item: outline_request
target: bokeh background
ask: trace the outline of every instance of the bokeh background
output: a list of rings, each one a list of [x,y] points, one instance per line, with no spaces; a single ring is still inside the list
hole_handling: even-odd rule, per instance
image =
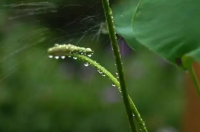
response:
[[[100,27],[105,22],[100,0],[50,0],[46,1],[32,0],[1,0],[0,3],[0,132],[99,132],[128,132],[129,128],[122,100],[118,91],[111,83],[108,79],[102,76],[93,67],[85,67],[82,62],[67,58],[63,60],[49,59],[47,53],[47,49],[57,43],[61,44],[70,43],[85,47],[90,47],[96,52],[92,58],[100,63],[114,74],[116,72],[108,36]],[[121,51],[124,66],[126,79],[129,93],[146,123],[149,132],[181,132],[185,105],[185,98],[184,94],[185,88],[184,72],[176,67],[169,64],[164,60],[143,47],[136,51],[133,50],[128,47],[122,37],[118,36],[118,40]],[[112,0],[111,2],[113,7],[121,0]]]

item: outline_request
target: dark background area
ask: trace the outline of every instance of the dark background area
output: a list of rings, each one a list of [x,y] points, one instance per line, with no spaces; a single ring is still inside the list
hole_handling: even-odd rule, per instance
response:
[[[85,67],[82,62],[76,61],[68,58],[64,60],[49,59],[47,53],[47,49],[57,43],[61,44],[70,43],[81,46],[90,47],[95,51],[93,58],[115,74],[115,65],[110,46],[108,35],[100,32],[100,26],[104,21],[104,17],[101,5],[101,1],[85,0],[52,0],[44,2],[33,0],[26,1],[12,0],[1,0],[0,5],[0,132],[78,132],[82,131],[87,132],[128,132],[129,129],[123,104],[120,95],[115,87],[112,87],[111,83],[107,78],[103,77],[92,67]],[[183,72],[151,52],[144,48],[135,51],[129,48],[119,35],[118,40],[121,50],[124,65],[127,84],[131,96],[146,123],[149,132],[179,132],[181,128],[184,104],[183,89]],[[119,1],[111,0],[112,6],[117,5]]]

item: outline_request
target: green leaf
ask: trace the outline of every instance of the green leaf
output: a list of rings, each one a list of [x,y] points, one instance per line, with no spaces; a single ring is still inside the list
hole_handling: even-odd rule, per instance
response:
[[[113,6],[113,13],[115,25],[115,27],[117,34],[118,34],[124,38],[127,43],[132,45],[131,47],[134,49],[138,47],[139,46],[137,41],[136,40],[133,35],[132,23],[132,19],[135,12],[136,7],[138,2],[135,0],[123,0]]]
[[[150,49],[169,61],[175,64],[177,59],[182,59],[184,68],[188,68],[194,60],[200,62],[200,7],[199,9],[200,1],[198,0],[175,0],[171,1],[167,0],[141,0],[138,6],[135,14],[133,18],[133,25],[134,35],[139,42]],[[128,46],[135,47],[130,42]]]

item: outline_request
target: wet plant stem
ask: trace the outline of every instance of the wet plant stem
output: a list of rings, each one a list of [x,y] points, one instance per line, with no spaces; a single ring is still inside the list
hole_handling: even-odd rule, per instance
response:
[[[118,89],[120,93],[122,93],[121,86],[120,88],[120,84],[117,78],[113,76],[110,72],[98,63],[95,61],[84,55],[77,54],[73,54],[70,56],[74,57],[78,58],[78,59],[83,61],[90,65],[91,66],[96,68],[99,72],[101,74],[108,77],[112,82]],[[127,94],[128,98],[128,102],[130,107],[131,115],[135,120],[137,124],[133,124],[134,126],[134,128],[133,132],[139,132],[135,129],[138,128],[140,129],[140,132],[148,132],[145,125],[143,120],[140,115],[140,114],[137,109],[130,96],[128,95]]]
[[[124,75],[124,71],[121,59],[121,55],[120,53],[118,44],[115,30],[113,16],[112,11],[109,5],[109,0],[102,0],[103,10],[104,8],[104,14],[106,19],[108,31],[109,31],[109,35],[113,51],[117,68],[118,73],[119,77],[119,79],[121,91],[122,96],[125,107],[129,122],[130,127],[132,132],[137,131],[137,125],[134,121],[133,114],[138,114],[139,114],[129,95],[128,94],[125,81]],[[144,132],[146,132],[146,127],[142,125],[145,125],[144,124],[142,120],[142,124],[141,122],[138,124],[143,126]],[[140,117],[139,117],[140,119],[142,118]],[[132,106],[131,104],[132,102]],[[133,112],[134,110],[134,113]]]
[[[112,82],[118,89],[121,94],[122,92],[122,91],[120,83],[116,77],[115,77],[107,70],[95,61],[89,58],[90,57],[92,56],[93,52],[90,48],[87,48],[75,46],[71,44],[61,44],[63,45],[56,44],[55,46],[48,49],[47,51],[49,55],[49,59],[50,58],[56,57],[54,58],[57,59],[60,57],[63,59],[67,56],[76,60],[76,59],[85,62],[84,66],[90,66],[88,65],[95,67],[99,73],[103,76],[107,76]],[[134,122],[131,123],[133,123],[131,127],[132,132],[147,132],[147,130],[143,121],[133,102],[128,94],[126,94],[128,106],[129,111],[127,112],[130,112]]]
[[[130,127],[132,132],[133,132],[137,131],[135,125],[132,111],[130,106],[128,93],[126,87],[124,75],[124,72],[122,64],[121,57],[118,44],[115,30],[114,26],[114,22],[113,18],[112,11],[109,5],[109,0],[102,0],[103,10],[104,8],[104,14],[106,19],[108,31],[109,31],[109,35],[113,51],[115,58],[115,60],[119,77],[120,84],[121,90],[121,92],[123,100],[125,107],[129,122]]]

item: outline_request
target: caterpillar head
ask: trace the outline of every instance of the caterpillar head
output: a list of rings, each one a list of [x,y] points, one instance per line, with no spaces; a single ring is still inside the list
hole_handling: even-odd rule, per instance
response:
[[[54,47],[48,49],[48,53],[50,58],[53,58],[55,56],[56,59],[58,59],[60,55],[64,60],[65,56],[73,56],[73,54],[86,55],[86,56],[91,57],[91,56],[93,53],[93,52],[90,48],[86,48],[77,46],[70,44],[65,44],[59,45],[61,44],[55,44]]]

